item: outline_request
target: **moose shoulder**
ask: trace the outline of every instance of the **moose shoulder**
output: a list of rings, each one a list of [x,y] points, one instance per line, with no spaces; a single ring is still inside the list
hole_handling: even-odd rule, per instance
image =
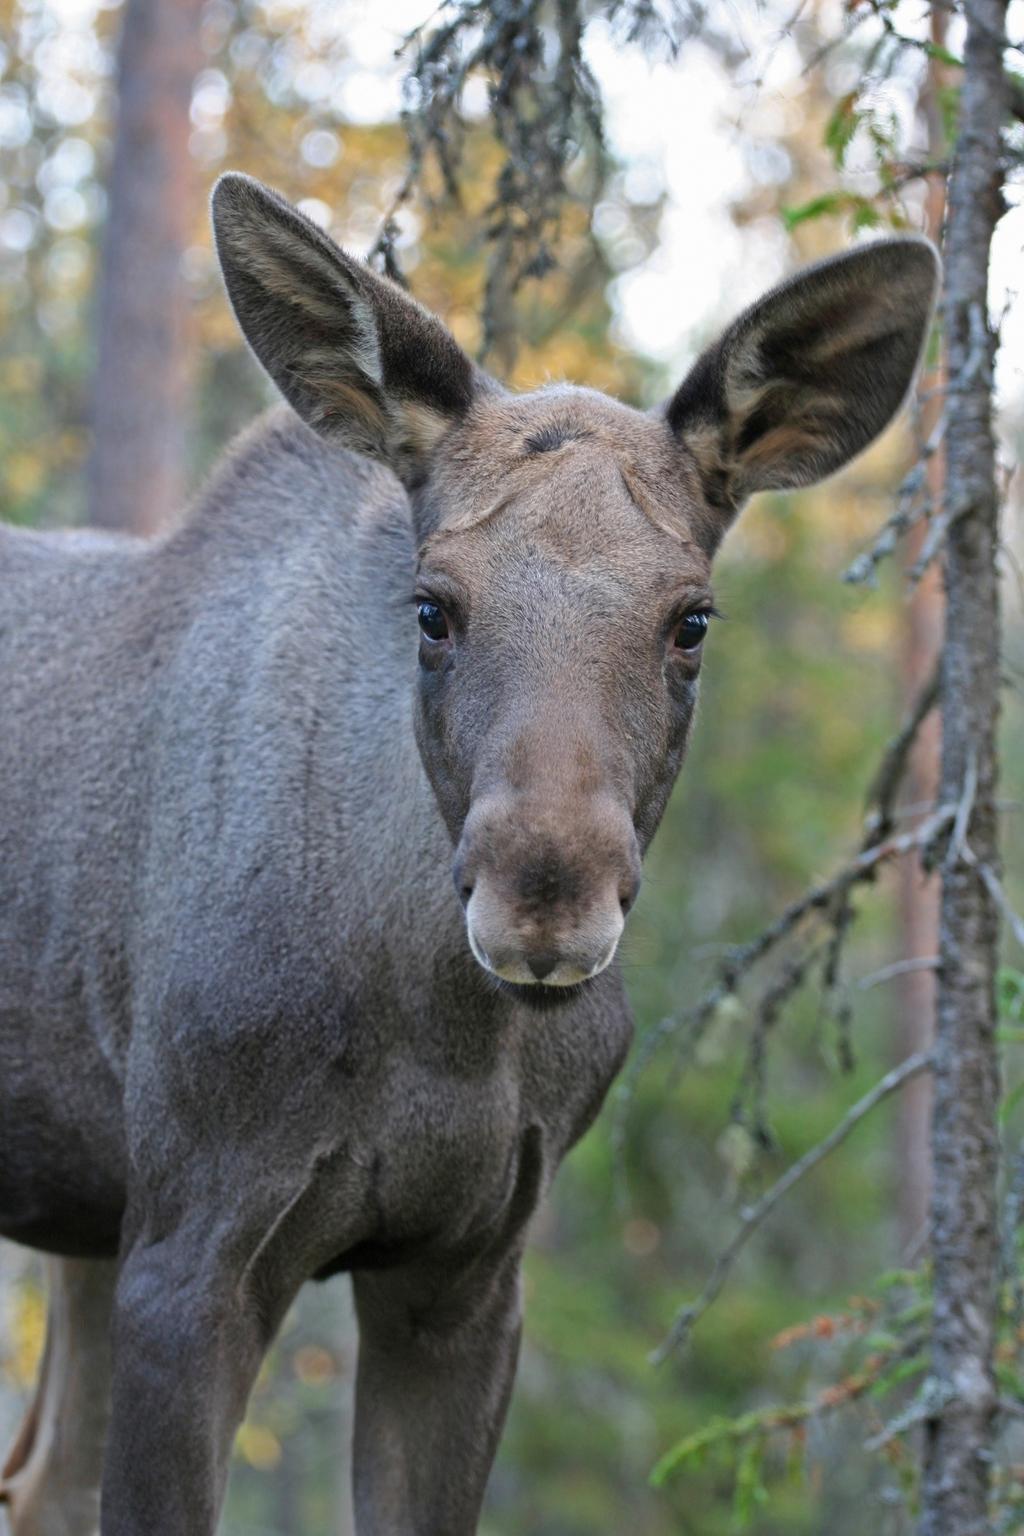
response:
[[[685,752],[712,603],[710,563],[730,519],[758,488],[806,485],[838,468],[882,430],[908,392],[931,314],[938,264],[921,240],[879,241],[809,269],[747,310],[699,360],[666,408],[646,415],[579,387],[512,395],[472,364],[438,320],[340,249],[276,193],[232,175],[214,191],[214,227],[226,285],[243,333],[288,402],[241,439],[179,529],[150,543],[0,530],[0,1232],[52,1252],[56,1321],[38,1399],[5,1469],[14,1529],[28,1532],[47,1510],[94,1509],[101,1446],[83,1443],[72,1358],[113,1330],[112,1406],[103,1471],[103,1536],[209,1536],[217,1522],[232,1439],[266,1344],[304,1279],[351,1269],[360,1328],[354,1492],[360,1536],[471,1536],[512,1384],[519,1330],[518,1270],[528,1219],[560,1159],[593,1118],[628,1046],[632,1024],[613,957],[650,843]]]

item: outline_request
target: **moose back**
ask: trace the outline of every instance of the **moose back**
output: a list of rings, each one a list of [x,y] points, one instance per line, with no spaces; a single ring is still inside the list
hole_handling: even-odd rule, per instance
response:
[[[520,1326],[519,1267],[529,1219],[564,1153],[591,1122],[629,1046],[632,1022],[613,956],[649,845],[685,752],[712,607],[710,564],[725,529],[751,492],[809,484],[838,468],[882,430],[908,392],[929,320],[938,270],[931,247],[913,238],[876,242],[807,270],[745,312],[699,360],[666,407],[646,414],[574,386],[511,395],[473,364],[435,317],[356,261],[272,191],[232,174],[214,191],[214,229],[227,288],[244,335],[288,402],[241,438],[179,528],[156,540],[0,531],[0,1233],[52,1254],[50,1331],[36,1400],[8,1459],[5,1489],[16,1533],[93,1531],[101,1476],[103,1536],[207,1536],[216,1527],[232,1441],[264,1351],[303,1280],[351,1270],[360,1329],[353,1487],[359,1536],[471,1536],[511,1390]]]

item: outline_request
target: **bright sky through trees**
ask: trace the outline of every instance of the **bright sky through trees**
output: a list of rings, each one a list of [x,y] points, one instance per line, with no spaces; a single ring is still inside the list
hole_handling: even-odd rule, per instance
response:
[[[746,196],[757,181],[783,181],[789,170],[788,158],[772,142],[799,127],[805,62],[785,28],[795,14],[794,0],[742,1],[729,9],[740,46],[728,65],[700,40],[689,41],[677,62],[651,60],[638,45],[624,45],[601,19],[590,26],[585,51],[606,99],[610,147],[625,165],[631,201],[665,199],[657,248],[642,265],[632,266],[628,247],[616,252],[616,263],[629,269],[613,283],[619,340],[678,368],[705,334],[783,275],[790,255],[778,218],[757,220],[740,228],[730,215],[730,206]],[[421,0],[352,0],[351,4],[311,7],[325,12],[324,25],[341,35],[355,67],[338,105],[352,121],[374,122],[398,112],[401,102],[401,64],[394,52],[409,31],[433,14],[434,6]],[[1024,306],[1013,305],[1024,266],[1024,210],[1010,185],[1011,208],[998,230],[993,253],[992,310],[1007,310],[1000,366],[1000,390],[1008,405],[1024,396]],[[920,147],[913,114],[920,79],[913,59],[878,90],[908,150]],[[828,66],[834,95],[854,86],[861,58],[838,51]],[[904,33],[926,35],[927,7],[909,0],[896,12],[895,25]],[[854,145],[847,164],[852,181],[871,179],[871,153]],[[824,36],[840,34],[843,8],[827,2],[819,25]],[[1024,4],[1017,0],[1009,12],[1009,35],[1024,35]],[[598,233],[615,248],[614,210],[609,209],[604,227],[598,214]],[[467,111],[482,105],[467,97]]]
[[[733,54],[727,62],[700,38],[689,40],[677,62],[651,60],[639,45],[624,45],[600,19],[589,28],[585,51],[606,99],[610,146],[623,165],[631,202],[664,200],[657,246],[639,265],[626,233],[620,241],[614,207],[598,210],[597,229],[622,273],[613,284],[617,340],[678,369],[706,333],[782,275],[790,258],[778,214],[736,223],[730,210],[760,183],[782,182],[791,169],[781,141],[800,127],[806,62],[785,28],[794,16],[793,0],[741,1],[730,9]],[[403,63],[395,54],[405,36],[436,10],[428,0],[270,0],[261,9],[278,28],[302,14],[312,53],[298,62],[292,86],[312,104],[329,104],[345,122],[376,124],[400,112]],[[94,32],[98,13],[118,8],[111,0],[40,0],[22,10],[38,38],[32,57],[40,77],[39,100],[66,131],[89,120],[101,96],[108,62]],[[44,214],[52,228],[70,235],[95,217],[92,149],[71,136],[47,165]],[[1013,299],[1024,248],[1024,211],[1017,202],[1001,223],[993,253],[993,309],[998,313]],[[197,159],[210,161],[229,88],[220,72],[211,68],[198,80],[194,102]],[[879,86],[880,104],[893,114],[906,150],[918,148],[914,117],[918,61],[911,56],[901,71]],[[1007,315],[999,384],[1008,404],[1024,395],[1024,306],[1012,306]],[[0,86],[0,147],[15,147],[33,132],[26,97],[17,81]],[[31,217],[22,207],[0,210],[0,247],[11,253],[26,249],[32,238]],[[838,49],[825,61],[833,96],[853,87],[861,56]],[[309,135],[300,152],[310,163],[327,166],[340,147],[324,133]],[[902,32],[924,34],[926,7],[906,0],[895,17]],[[870,153],[852,144],[845,177],[852,185],[871,176]],[[842,26],[843,10],[828,2],[817,20],[822,36],[836,36]],[[334,209],[353,239],[368,236],[356,209]],[[468,116],[484,109],[483,83],[477,81],[464,102]],[[1024,2],[1010,7],[1010,36],[1024,35]],[[917,191],[910,188],[906,207],[913,213]]]

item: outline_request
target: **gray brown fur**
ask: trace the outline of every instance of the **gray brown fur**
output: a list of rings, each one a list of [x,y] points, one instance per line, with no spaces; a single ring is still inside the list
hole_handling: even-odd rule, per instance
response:
[[[585,390],[561,386],[516,398],[477,371],[434,318],[338,250],[275,194],[232,176],[215,193],[215,228],[229,292],[254,351],[316,431],[282,407],[241,438],[178,531],[152,542],[0,531],[0,1232],[57,1254],[120,1260],[113,1319],[113,1400],[103,1487],[103,1536],[208,1536],[217,1522],[231,1442],[264,1349],[304,1279],[352,1270],[360,1330],[354,1491],[360,1536],[470,1536],[513,1381],[519,1326],[518,1268],[530,1216],[563,1155],[592,1121],[631,1041],[630,1013],[614,963],[575,987],[501,982],[470,953],[463,901],[474,905],[498,970],[539,963],[586,975],[634,897],[640,864],[684,756],[701,654],[676,650],[673,624],[710,600],[710,561],[737,503],[758,486],[806,482],[863,448],[906,395],[930,313],[937,265],[929,246],[898,240],[810,270],[734,326],[665,412],[643,414]],[[451,642],[416,641],[416,583],[451,612]],[[67,1493],[53,1464],[51,1511]]]

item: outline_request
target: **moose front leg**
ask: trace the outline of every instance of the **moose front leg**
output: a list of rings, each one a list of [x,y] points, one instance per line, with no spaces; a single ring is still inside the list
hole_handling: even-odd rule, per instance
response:
[[[354,1448],[354,1494],[357,1536],[471,1536],[475,1532],[485,1487],[507,1409],[518,1353],[521,1320],[518,1252],[495,1265],[449,1276],[439,1268],[355,1273],[354,1288],[360,1333]]]
[[[128,1253],[120,1272],[114,1314],[113,1405],[102,1492],[101,1523],[102,1536],[213,1536],[225,1489],[231,1446],[264,1352],[295,1290],[276,1294],[250,1284],[238,1243],[211,1244],[209,1232],[193,1220],[188,1230],[157,1241],[140,1242]]]

